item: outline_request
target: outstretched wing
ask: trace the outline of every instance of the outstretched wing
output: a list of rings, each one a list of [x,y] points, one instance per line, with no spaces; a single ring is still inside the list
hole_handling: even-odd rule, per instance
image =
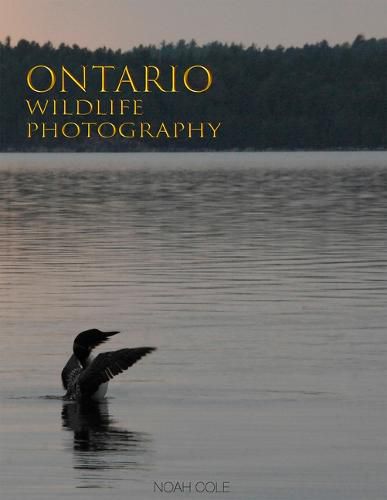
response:
[[[93,395],[101,384],[107,382],[119,373],[121,373],[137,362],[139,359],[155,350],[155,347],[140,347],[138,348],[127,348],[99,354],[85,370],[81,374],[78,381],[82,396],[88,397]]]

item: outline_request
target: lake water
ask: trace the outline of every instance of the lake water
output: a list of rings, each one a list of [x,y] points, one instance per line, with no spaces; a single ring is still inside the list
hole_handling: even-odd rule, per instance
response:
[[[1,351],[0,492],[5,500],[211,498],[225,500],[385,500],[387,488],[387,153],[80,154],[0,154],[0,287]],[[74,335],[91,327],[122,331],[99,351],[154,344],[159,349],[110,382],[107,402],[101,406],[85,407],[61,401],[60,372],[71,351]]]

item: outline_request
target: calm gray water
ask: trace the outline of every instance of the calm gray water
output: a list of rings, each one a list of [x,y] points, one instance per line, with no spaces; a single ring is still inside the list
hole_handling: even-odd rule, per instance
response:
[[[387,254],[387,153],[301,153],[229,154],[82,154],[0,155],[0,186],[1,451],[0,490],[4,500],[210,498],[236,500],[385,500],[387,488]],[[71,351],[74,335],[91,327],[122,331],[100,350],[153,344],[159,349],[110,383],[107,404],[90,408],[63,403],[60,372]],[[195,487],[206,482],[208,493],[194,492]],[[210,493],[215,485],[232,492]],[[167,489],[162,494],[154,483]]]

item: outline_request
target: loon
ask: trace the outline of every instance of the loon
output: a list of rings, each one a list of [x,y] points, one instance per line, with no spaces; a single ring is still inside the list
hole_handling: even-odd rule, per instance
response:
[[[94,359],[91,355],[91,351],[99,345],[107,341],[110,337],[120,332],[116,331],[104,332],[97,329],[92,329],[81,332],[77,335],[73,344],[73,353],[62,370],[61,376],[64,389],[67,391],[63,400],[73,400],[77,401],[92,400],[99,400],[103,399],[107,391],[108,381],[118,374],[124,371],[134,364],[141,358],[155,350],[155,347],[147,347],[127,348],[98,354]]]

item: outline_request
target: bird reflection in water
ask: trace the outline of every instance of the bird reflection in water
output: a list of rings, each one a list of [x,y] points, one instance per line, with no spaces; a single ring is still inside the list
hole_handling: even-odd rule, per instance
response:
[[[75,460],[74,469],[99,470],[117,470],[136,468],[146,468],[145,456],[151,437],[145,433],[129,431],[114,425],[114,421],[109,414],[107,401],[102,402],[89,402],[85,403],[67,402],[63,404],[62,413],[62,424],[64,429],[73,431],[74,435],[72,448]]]

